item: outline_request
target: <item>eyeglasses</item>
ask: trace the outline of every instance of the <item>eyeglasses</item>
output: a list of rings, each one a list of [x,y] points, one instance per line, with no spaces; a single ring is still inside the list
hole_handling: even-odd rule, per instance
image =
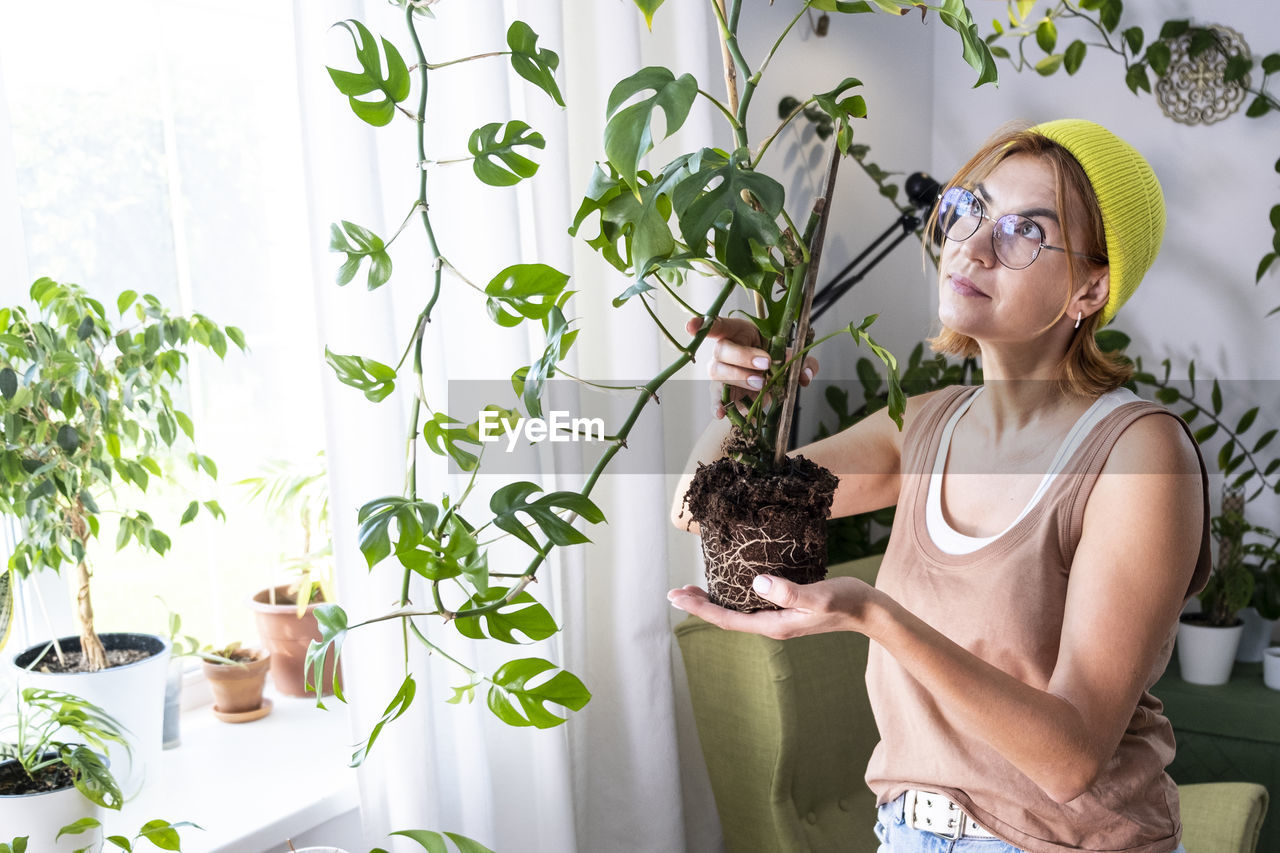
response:
[[[973,236],[986,219],[993,223],[991,240],[995,257],[1005,267],[1016,270],[1024,269],[1034,263],[1042,248],[1065,253],[1066,249],[1045,243],[1043,230],[1036,222],[1022,215],[1013,213],[994,218],[985,213],[982,202],[969,190],[954,186],[940,196],[937,217],[938,226],[947,239],[960,243]],[[1102,263],[1104,259],[1090,258]]]

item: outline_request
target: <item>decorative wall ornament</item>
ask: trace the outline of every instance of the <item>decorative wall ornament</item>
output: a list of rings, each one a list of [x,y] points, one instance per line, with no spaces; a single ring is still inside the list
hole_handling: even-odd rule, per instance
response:
[[[1168,72],[1156,82],[1155,93],[1164,114],[1178,122],[1190,125],[1215,123],[1235,113],[1242,104],[1251,81],[1249,75],[1230,83],[1223,81],[1228,56],[1238,55],[1246,58],[1250,56],[1249,47],[1240,33],[1225,26],[1210,25],[1218,37],[1223,50],[1203,50],[1193,57],[1190,53],[1191,38],[1188,34],[1169,41],[1171,56]]]

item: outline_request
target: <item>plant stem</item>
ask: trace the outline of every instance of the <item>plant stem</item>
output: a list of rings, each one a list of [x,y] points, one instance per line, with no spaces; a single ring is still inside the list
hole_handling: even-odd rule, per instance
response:
[[[409,70],[416,70],[420,68],[430,70],[435,70],[466,62],[487,58],[510,55],[512,51],[494,51],[460,58],[439,63],[432,64],[426,62],[423,54],[419,51],[419,64]]]
[[[656,399],[656,392],[668,379],[693,359],[693,354],[709,332],[725,303],[737,287],[737,282],[730,280],[722,288],[703,317],[704,323],[686,349],[682,349],[680,356],[641,388],[632,410],[617,433],[617,440],[606,449],[578,493],[585,498],[589,496],[599,478],[614,456],[626,443],[626,439],[644,409],[650,401]],[[495,611],[507,604],[529,584],[534,581],[536,573],[554,545],[548,540],[535,554],[520,582],[501,599],[484,606],[456,612],[455,618],[474,616]]]
[[[780,46],[783,41],[798,22],[809,9],[812,4],[813,0],[805,0],[798,12],[782,31],[756,72],[757,76],[763,75]]]
[[[697,92],[716,106],[729,122],[731,126],[736,132],[737,128],[737,117],[731,109],[719,100],[709,93],[699,87]]]
[[[641,303],[652,320],[661,332],[672,344],[679,352],[685,352],[684,346],[677,340],[673,336],[657,316],[645,298],[645,296],[642,292],[639,297]]]
[[[751,161],[752,168],[756,167],[762,159],[765,153],[775,140],[789,125],[796,116],[803,112],[804,108],[810,104],[814,103],[815,99],[812,98],[799,105],[783,120],[780,123],[773,133],[763,141]]]

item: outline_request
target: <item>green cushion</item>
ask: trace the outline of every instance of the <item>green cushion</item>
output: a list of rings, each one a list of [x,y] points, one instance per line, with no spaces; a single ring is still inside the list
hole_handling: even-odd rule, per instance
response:
[[[1183,843],[1188,853],[1254,853],[1268,802],[1268,792],[1262,785],[1242,782],[1221,782],[1217,783],[1189,784],[1179,786],[1183,827]]]

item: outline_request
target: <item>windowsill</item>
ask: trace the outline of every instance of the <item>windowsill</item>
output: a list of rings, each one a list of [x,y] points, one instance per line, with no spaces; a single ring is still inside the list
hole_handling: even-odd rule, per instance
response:
[[[279,696],[268,686],[266,695],[274,704],[268,716],[250,723],[230,724],[217,720],[208,704],[182,711],[180,746],[163,752],[158,772],[151,772],[142,792],[118,813],[107,813],[107,832],[132,837],[144,822],[157,818],[195,823],[204,829],[181,829],[184,853],[239,853],[280,848],[287,840],[359,806],[356,773],[348,767],[351,740],[346,706],[334,699],[326,700],[327,711],[315,707],[314,699]]]

